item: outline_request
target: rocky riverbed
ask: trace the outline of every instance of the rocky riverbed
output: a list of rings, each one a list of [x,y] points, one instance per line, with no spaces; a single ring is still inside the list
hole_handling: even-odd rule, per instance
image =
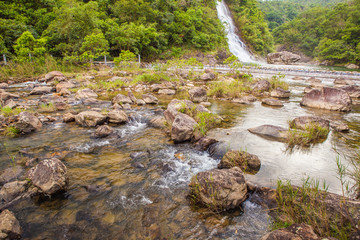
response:
[[[5,221],[11,229],[1,229],[3,238],[10,237],[64,239],[225,239],[259,239],[269,231],[271,219],[264,207],[256,200],[256,190],[263,186],[274,187],[278,178],[291,180],[297,185],[305,175],[326,180],[331,192],[340,193],[342,188],[336,177],[336,163],[337,151],[349,155],[359,143],[359,109],[357,103],[360,91],[356,81],[329,74],[331,77],[286,76],[283,80],[290,85],[289,90],[273,88],[263,75],[253,82],[250,90],[238,98],[224,96],[211,98],[207,96],[213,82],[234,81],[233,76],[216,73],[212,70],[196,73],[187,70],[173,71],[164,73],[172,80],[161,79],[156,82],[132,82],[141,73],[107,70],[65,77],[61,72],[53,72],[31,82],[15,84],[10,82],[0,85],[0,98],[5,109],[0,116],[1,130],[0,179],[1,221]],[[330,131],[321,142],[311,142],[309,146],[288,151],[286,142],[276,137],[287,139],[289,128],[288,121],[303,116],[311,116],[315,118],[299,118],[294,124],[301,130],[301,124],[325,123]],[[198,174],[205,179],[209,176],[215,177],[220,190],[234,191],[234,196],[224,199],[220,195],[215,198],[217,202],[205,202],[205,208],[192,204],[190,186],[195,186],[208,181],[199,179],[197,184],[193,178]],[[255,131],[247,131],[267,124],[274,127]],[[232,188],[223,182],[226,178],[233,179]],[[216,206],[210,212],[208,206]],[[205,194],[201,198],[208,199]]]

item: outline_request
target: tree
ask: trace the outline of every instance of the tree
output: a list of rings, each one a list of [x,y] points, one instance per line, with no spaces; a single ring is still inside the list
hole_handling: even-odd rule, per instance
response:
[[[85,36],[84,40],[80,49],[81,54],[80,59],[83,60],[90,60],[90,62],[92,62],[94,58],[98,58],[99,56],[103,56],[108,54],[109,46],[109,44],[105,37],[103,33],[93,33],[93,34]]]
[[[16,40],[16,44],[14,45],[14,49],[17,56],[17,60],[22,62],[24,61],[28,61],[32,58],[34,58],[37,60],[42,60],[46,51],[46,50],[45,46],[47,41],[46,38],[35,39],[30,31],[26,31]]]

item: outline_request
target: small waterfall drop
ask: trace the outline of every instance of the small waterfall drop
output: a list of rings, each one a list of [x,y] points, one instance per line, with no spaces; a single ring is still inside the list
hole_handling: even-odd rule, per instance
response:
[[[224,24],[227,35],[229,48],[230,52],[235,56],[242,62],[249,62],[247,63],[255,62],[250,52],[246,49],[246,45],[244,44],[236,33],[236,28],[231,16],[230,10],[229,9],[224,1],[224,0],[218,1],[220,0],[216,0],[218,17],[223,24]]]

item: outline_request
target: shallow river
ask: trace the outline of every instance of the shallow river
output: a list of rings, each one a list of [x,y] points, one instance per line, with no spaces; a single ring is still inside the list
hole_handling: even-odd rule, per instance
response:
[[[243,211],[237,210],[222,214],[215,214],[202,209],[196,209],[191,206],[187,197],[188,190],[187,186],[192,176],[199,172],[215,168],[220,160],[211,158],[208,153],[195,150],[190,144],[172,144],[162,130],[149,127],[148,120],[158,114],[160,107],[164,108],[169,100],[163,98],[159,107],[143,107],[130,110],[131,120],[128,124],[115,127],[117,135],[104,139],[93,139],[89,137],[95,130],[78,127],[74,123],[66,124],[57,121],[46,125],[40,131],[25,137],[11,138],[1,137],[0,170],[10,167],[12,163],[9,156],[16,156],[15,160],[20,162],[33,157],[44,158],[55,156],[61,158],[68,168],[69,180],[69,189],[66,194],[49,199],[37,198],[22,202],[12,208],[22,226],[24,238],[33,239],[258,239],[267,231],[271,221],[266,212],[259,206],[249,201],[243,204]],[[292,97],[281,108],[265,107],[259,101],[251,105],[239,105],[228,102],[213,101],[210,110],[219,114],[227,120],[226,127],[212,130],[209,135],[221,141],[232,149],[241,149],[257,155],[260,159],[262,164],[260,172],[254,176],[246,175],[247,179],[257,184],[265,186],[275,186],[277,179],[289,179],[295,184],[301,184],[301,179],[307,176],[326,180],[330,191],[339,193],[341,189],[336,173],[336,158],[339,153],[349,155],[358,144],[360,127],[360,107],[354,105],[353,111],[349,113],[322,111],[300,107],[299,103],[306,85],[305,81],[285,78],[291,86]],[[286,151],[286,144],[265,139],[250,133],[246,129],[265,124],[271,124],[286,127],[289,120],[302,115],[320,116],[333,121],[346,121],[352,130],[345,134],[331,131],[326,141],[305,150]],[[323,79],[326,84],[331,85],[334,79]],[[110,107],[110,101],[99,107],[105,108]],[[341,157],[342,161],[347,164],[346,158]],[[23,149],[22,154],[17,153]]]

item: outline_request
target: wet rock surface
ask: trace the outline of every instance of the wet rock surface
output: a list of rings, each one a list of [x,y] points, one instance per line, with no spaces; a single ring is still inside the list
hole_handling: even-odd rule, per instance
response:
[[[21,237],[21,230],[19,222],[11,211],[7,210],[4,210],[4,211],[0,213],[0,239],[20,239]]]
[[[288,129],[282,127],[271,125],[263,125],[255,128],[249,128],[248,131],[255,134],[266,137],[272,138],[278,140],[285,140],[288,134]]]
[[[207,92],[204,88],[198,87],[190,90],[189,91],[190,100],[194,102],[195,103],[206,102],[207,100]]]
[[[94,127],[103,123],[106,121],[106,116],[105,116],[98,112],[94,111],[84,111],[75,116],[75,119],[76,123],[84,127]]]
[[[293,128],[295,128],[305,130],[310,127],[313,127],[318,126],[327,129],[329,129],[330,123],[329,121],[319,117],[306,116],[302,116],[294,119],[290,122],[290,126]]]
[[[222,159],[218,166],[218,168],[222,169],[226,168],[227,169],[234,167],[238,167],[243,171],[247,173],[251,173],[253,174],[257,173],[260,169],[261,165],[260,159],[255,155],[248,153],[244,151],[241,151],[229,150]]]
[[[192,179],[189,186],[191,190],[190,194],[195,201],[213,210],[217,210],[222,211],[232,209],[239,206],[242,202],[246,200],[247,196],[247,188],[244,176],[243,175],[241,169],[236,167],[229,169],[217,169],[205,172],[200,172],[194,177]]]
[[[272,232],[267,234],[260,239],[262,240],[298,240],[296,239],[318,240],[322,239],[315,234],[313,229],[311,226],[301,223],[303,224],[294,224],[286,228],[273,231]]]
[[[298,55],[287,51],[283,51],[281,52],[271,53],[267,55],[267,62],[270,64],[292,64],[297,62],[301,60],[301,56]]]
[[[197,124],[197,123],[194,119],[187,115],[186,114],[178,113],[175,117],[175,118],[172,124],[171,133],[171,139],[175,142],[179,143],[180,142],[190,141],[193,135],[194,129]]]
[[[66,189],[68,181],[67,176],[67,168],[59,159],[53,158],[51,159],[46,159],[37,164],[35,167],[31,168],[27,174],[28,178],[30,179],[32,184],[36,187],[44,194],[49,196],[61,191],[67,190]]]
[[[34,114],[27,112],[21,112],[19,115],[19,119],[15,126],[20,132],[20,133],[25,134],[38,130],[41,128],[42,128],[42,124],[38,117],[37,118]]]
[[[326,87],[324,87],[319,90],[315,89],[312,90],[304,96],[300,104],[303,106],[329,110],[346,112],[351,111],[351,106],[352,102],[349,96],[344,90]]]

